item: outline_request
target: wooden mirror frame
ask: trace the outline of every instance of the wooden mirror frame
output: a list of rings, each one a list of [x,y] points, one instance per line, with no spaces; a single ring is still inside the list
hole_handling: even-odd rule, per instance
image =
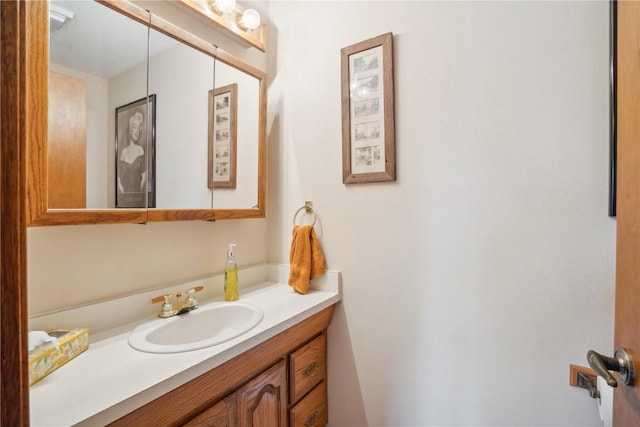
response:
[[[27,166],[27,226],[38,226],[84,224],[139,223],[168,221],[264,218],[266,209],[266,73],[251,66],[207,42],[147,11],[126,1],[96,0],[100,3],[151,28],[186,44],[256,78],[259,84],[258,145],[258,168],[257,205],[253,208],[161,209],[157,208],[123,209],[49,209],[47,202],[47,187],[48,183],[47,164],[49,40],[48,33],[48,2],[26,2],[27,23],[26,42],[30,54],[27,58],[27,77],[26,92],[28,133],[26,150]]]

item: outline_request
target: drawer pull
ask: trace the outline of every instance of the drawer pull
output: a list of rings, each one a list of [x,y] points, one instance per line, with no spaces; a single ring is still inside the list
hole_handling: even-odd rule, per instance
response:
[[[317,366],[317,362],[314,362],[310,365],[303,371],[306,376],[313,377],[317,375],[317,370],[318,372]]]
[[[305,427],[310,427],[315,426],[318,420],[318,413],[317,411],[312,414],[312,415],[308,417],[304,424]]]

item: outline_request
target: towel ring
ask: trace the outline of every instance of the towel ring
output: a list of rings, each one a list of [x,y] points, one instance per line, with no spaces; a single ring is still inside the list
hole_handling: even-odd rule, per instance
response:
[[[295,227],[296,223],[296,218],[300,212],[304,210],[306,214],[307,213],[313,214],[313,221],[311,225],[313,227],[315,224],[317,219],[317,215],[313,209],[312,206],[311,202],[305,202],[305,206],[302,207],[297,210],[294,215],[293,220],[293,224]]]

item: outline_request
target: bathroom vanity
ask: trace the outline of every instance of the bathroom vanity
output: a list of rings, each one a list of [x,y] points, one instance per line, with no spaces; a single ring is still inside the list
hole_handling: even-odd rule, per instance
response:
[[[326,329],[330,323],[333,310],[331,306],[244,353],[114,422],[112,426],[150,425],[225,426],[245,425],[266,426],[323,426],[327,421],[326,382]]]
[[[331,321],[335,304],[340,300],[339,273],[330,271],[315,282],[307,295],[296,294],[286,283],[286,267],[269,265],[264,267],[268,279],[241,291],[241,300],[264,309],[264,317],[256,327],[238,337],[214,346],[197,350],[165,354],[147,353],[133,348],[126,342],[132,330],[138,325],[155,320],[152,316],[91,335],[88,351],[30,387],[32,426],[61,425],[167,426],[172,425],[203,426],[207,425],[320,426],[327,423],[327,329]],[[109,307],[81,308],[86,313],[114,312],[114,304],[131,304],[123,302],[109,302]],[[35,320],[34,324],[55,320],[60,323],[62,317]],[[211,301],[201,301],[201,310]],[[220,297],[212,300],[218,304]]]

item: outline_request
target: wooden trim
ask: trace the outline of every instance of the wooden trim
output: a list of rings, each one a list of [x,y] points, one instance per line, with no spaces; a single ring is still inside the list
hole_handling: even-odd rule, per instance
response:
[[[95,1],[120,13],[136,21],[145,25],[149,25],[151,20],[151,16],[150,12],[135,5],[127,1],[117,0],[95,0]]]
[[[150,14],[150,20],[147,24],[150,28],[181,42],[201,52],[216,58],[218,49],[215,45],[209,43],[173,24],[155,15]]]
[[[263,213],[265,212],[264,207],[258,207],[254,209],[213,209],[213,220],[241,219],[264,218],[265,214]]]
[[[0,249],[0,353],[1,360],[0,383],[0,425],[13,426],[29,426],[29,401],[27,341],[26,236],[26,215],[25,210],[26,184],[25,155],[26,107],[25,98],[26,70],[24,66],[27,55],[27,8],[30,2],[8,0],[0,2],[1,26],[0,30],[2,75],[0,79],[0,133],[2,142],[0,148],[0,233],[2,237]]]
[[[198,415],[219,400],[274,364],[288,353],[305,344],[309,339],[327,329],[331,321],[334,307],[333,305],[225,363],[178,388],[164,395],[131,413],[115,421],[111,426],[153,425],[176,426],[183,424]],[[177,406],[182,409],[179,413],[170,409]],[[212,392],[206,395],[202,393],[203,388]]]
[[[638,119],[640,112],[640,57],[637,53],[640,49],[640,2],[620,1],[617,5],[618,28],[617,35],[618,51],[617,84],[617,202],[616,283],[614,348],[625,347],[631,351],[637,370],[640,362],[638,330],[638,311],[640,307],[640,264],[638,260],[640,252],[640,199],[638,192],[638,183],[640,179],[640,123]],[[620,426],[640,425],[640,381],[636,378],[635,384],[631,386],[621,385],[614,390],[613,425]]]
[[[37,185],[48,181],[46,172],[47,164],[47,124],[48,96],[47,89],[48,70],[47,29],[46,25],[47,3],[43,2],[28,2],[28,20],[29,30],[26,35],[29,51],[29,58],[26,64],[27,72],[26,100],[30,108],[27,111],[27,121],[30,125],[27,131],[27,165],[29,178],[27,197],[27,220],[30,225],[47,212],[47,189],[45,185]]]
[[[196,220],[214,220],[214,211],[211,209],[162,209],[154,208],[148,210],[148,222],[169,221]]]
[[[260,80],[266,79],[266,73],[254,67],[249,64],[244,62],[238,58],[228,53],[221,48],[217,48],[215,58],[228,65],[238,69],[259,79]]]
[[[259,77],[260,93],[259,118],[259,125],[258,129],[259,133],[259,139],[258,148],[259,152],[258,165],[258,198],[257,207],[262,217],[265,217],[266,207],[267,177],[267,169],[268,165],[267,154],[267,137],[266,132],[267,124],[267,90],[266,73],[260,73]]]

